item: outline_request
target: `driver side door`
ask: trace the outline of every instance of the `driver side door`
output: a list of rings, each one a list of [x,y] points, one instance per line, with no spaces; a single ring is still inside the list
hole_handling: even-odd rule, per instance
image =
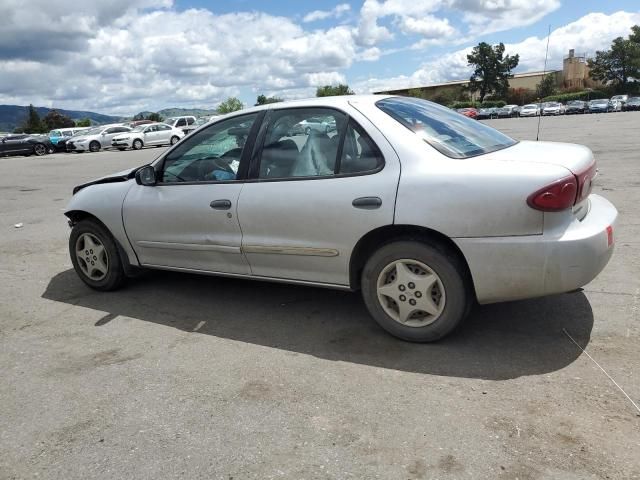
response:
[[[241,249],[242,234],[237,217],[237,203],[246,175],[251,147],[263,113],[252,113],[238,116],[216,123],[185,140],[172,149],[155,165],[157,182],[155,186],[134,185],[128,192],[123,205],[123,218],[126,232],[142,265],[163,268],[238,274],[250,274],[249,266]]]

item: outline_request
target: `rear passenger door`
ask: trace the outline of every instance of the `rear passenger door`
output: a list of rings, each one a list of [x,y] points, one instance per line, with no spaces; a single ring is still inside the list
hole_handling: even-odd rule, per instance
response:
[[[290,279],[336,285],[349,285],[349,263],[351,252],[360,238],[375,228],[393,223],[394,204],[399,175],[399,161],[394,151],[377,129],[356,110],[342,111],[325,108],[275,109],[269,113],[254,150],[248,182],[243,186],[238,205],[238,217],[243,234],[242,247],[254,276]],[[301,130],[299,123],[318,118],[330,128]]]

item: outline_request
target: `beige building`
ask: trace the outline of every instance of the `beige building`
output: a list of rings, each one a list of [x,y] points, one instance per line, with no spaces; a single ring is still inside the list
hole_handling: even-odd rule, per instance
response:
[[[546,72],[538,71],[515,74],[509,81],[510,88],[517,89],[525,89],[534,91],[545,75],[552,75],[555,79],[556,85],[560,88],[580,90],[586,88],[596,88],[602,84],[589,78],[589,69],[586,60],[586,56],[576,56],[572,48],[563,61],[563,70],[550,70]],[[468,86],[469,80],[461,80],[401,89],[380,91],[375,93],[381,93],[401,95],[408,95],[409,90],[419,90],[428,97],[432,98],[441,95],[458,93],[462,89]],[[475,101],[479,93],[475,92],[472,97]]]

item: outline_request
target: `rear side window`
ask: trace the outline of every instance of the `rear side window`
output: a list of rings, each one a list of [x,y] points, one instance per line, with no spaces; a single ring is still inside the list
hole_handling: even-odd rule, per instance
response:
[[[384,162],[382,155],[377,147],[370,137],[365,133],[361,127],[354,122],[350,121],[346,132],[342,150],[339,172],[341,174],[351,174],[368,172],[377,170],[383,166]]]
[[[437,104],[420,99],[404,97],[393,97],[377,101],[376,106],[406,127],[418,135],[426,142],[443,154],[452,158],[463,159],[503,149],[516,144],[515,140],[490,127]]]

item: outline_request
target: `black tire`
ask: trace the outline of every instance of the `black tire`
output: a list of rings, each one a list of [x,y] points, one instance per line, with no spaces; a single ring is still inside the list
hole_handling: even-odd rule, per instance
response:
[[[114,290],[122,286],[126,279],[121,258],[120,257],[116,243],[109,231],[102,225],[98,222],[92,219],[87,219],[81,221],[74,226],[71,232],[69,240],[69,250],[73,266],[80,279],[91,288],[102,291],[109,291]],[[75,252],[77,242],[80,236],[87,233],[93,235],[103,244],[107,257],[107,272],[104,278],[97,280],[88,276],[83,271]]]
[[[118,150],[121,151],[125,151],[126,149],[126,147],[118,147]]]
[[[139,139],[135,139],[132,144],[132,148],[135,150],[139,150],[142,149],[143,145],[143,142]]]
[[[362,273],[361,284],[363,299],[370,313],[380,326],[394,336],[412,342],[432,342],[442,338],[454,330],[471,310],[473,296],[465,280],[465,267],[457,255],[443,248],[416,241],[396,241],[380,248],[369,258]],[[408,326],[400,323],[387,314],[378,299],[377,288],[378,278],[386,267],[393,262],[402,259],[416,260],[429,267],[439,277],[444,289],[446,301],[442,311],[433,323],[422,326]]]
[[[172,136],[170,140],[170,145],[174,145],[181,139],[177,136]]]
[[[48,151],[47,147],[43,144],[42,143],[38,143],[33,146],[33,153],[37,156],[41,156],[45,155],[49,152]]]
[[[89,145],[89,150],[94,153],[100,151],[101,147],[100,143],[97,141],[91,141]]]

